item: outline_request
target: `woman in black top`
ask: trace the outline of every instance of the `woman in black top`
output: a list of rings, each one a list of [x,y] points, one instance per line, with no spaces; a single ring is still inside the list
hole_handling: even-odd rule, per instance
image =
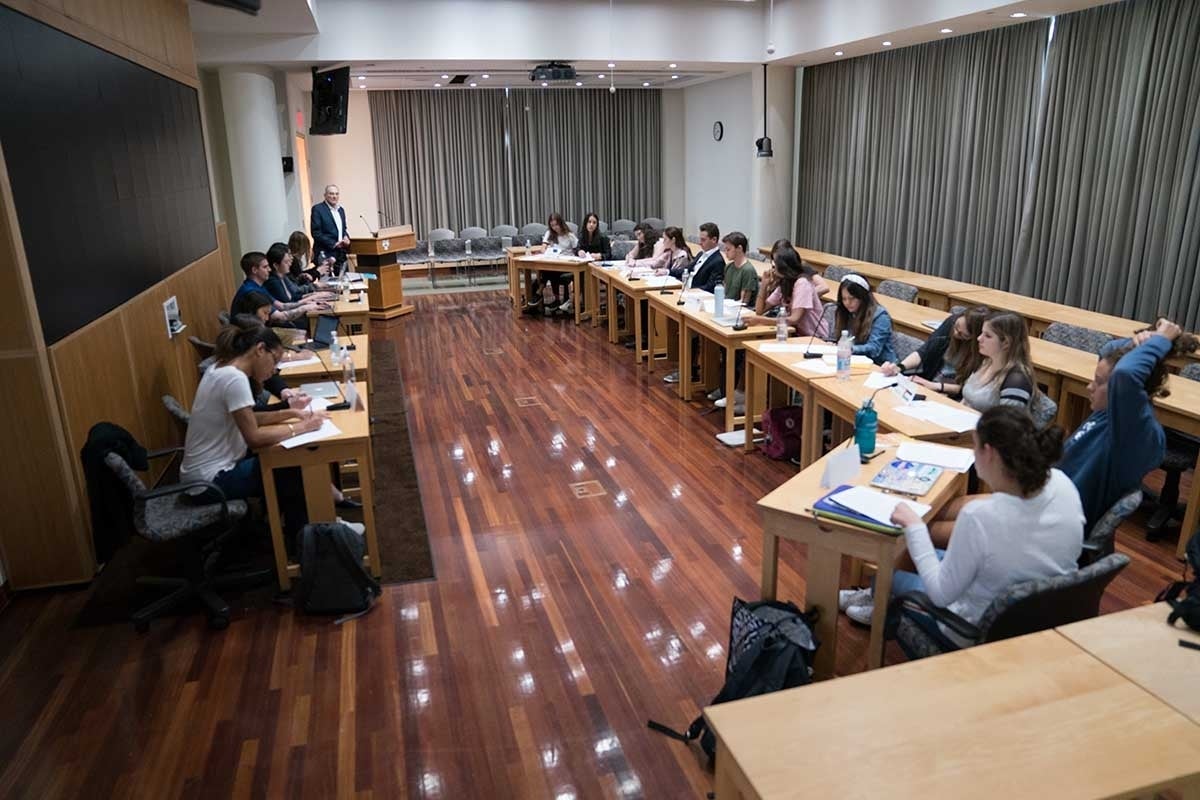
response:
[[[585,257],[589,254],[597,256],[597,260],[611,261],[611,248],[609,239],[599,229],[599,218],[594,212],[590,212],[585,215],[585,222],[581,225],[578,240],[578,250],[577,254],[581,257]]]
[[[977,340],[982,331],[982,325],[991,313],[987,307],[977,306],[947,317],[922,346],[897,364],[884,363],[880,370],[886,375],[894,375],[904,371],[914,373],[913,381],[923,386],[953,397],[959,396],[965,379],[982,365],[983,358],[977,347]]]

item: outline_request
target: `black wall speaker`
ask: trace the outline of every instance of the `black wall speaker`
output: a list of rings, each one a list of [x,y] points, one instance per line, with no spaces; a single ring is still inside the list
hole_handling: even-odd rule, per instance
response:
[[[294,159],[290,156],[282,156],[282,166],[284,174],[289,174],[294,172]]]
[[[347,112],[349,92],[350,67],[320,72],[313,68],[312,109],[312,123],[309,131],[309,135],[345,134],[347,129]]]

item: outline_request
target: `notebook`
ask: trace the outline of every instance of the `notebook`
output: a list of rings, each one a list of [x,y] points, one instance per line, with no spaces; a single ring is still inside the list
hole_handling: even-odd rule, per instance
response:
[[[928,493],[944,470],[938,466],[910,461],[897,458],[886,464],[872,480],[870,485],[885,490],[920,497]]]
[[[860,514],[836,502],[837,495],[854,487],[848,485],[841,485],[828,493],[813,504],[814,515],[820,518],[826,518],[883,533],[898,535],[902,533],[903,529],[889,524],[885,524],[865,515]]]

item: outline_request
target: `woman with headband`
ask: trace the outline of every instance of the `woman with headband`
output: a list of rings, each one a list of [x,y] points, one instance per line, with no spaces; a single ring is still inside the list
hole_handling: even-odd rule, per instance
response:
[[[838,290],[838,299],[835,320],[835,330],[829,333],[836,339],[842,331],[848,331],[853,338],[852,354],[868,356],[877,366],[897,359],[892,343],[893,326],[889,313],[876,302],[867,280],[859,274],[851,273],[843,277]]]

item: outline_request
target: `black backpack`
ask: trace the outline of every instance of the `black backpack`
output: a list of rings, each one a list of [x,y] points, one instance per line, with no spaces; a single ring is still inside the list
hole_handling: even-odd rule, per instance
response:
[[[1157,601],[1166,601],[1172,609],[1167,621],[1173,625],[1180,618],[1193,630],[1200,631],[1200,533],[1192,536],[1186,548],[1187,559],[1192,571],[1192,581],[1173,582],[1158,595]]]
[[[338,623],[354,618],[370,610],[373,602],[381,593],[381,587],[361,564],[365,548],[363,537],[342,523],[318,523],[306,525],[298,536],[301,573],[295,589],[295,606],[310,614],[345,614]]]
[[[793,604],[768,601],[749,603],[735,597],[732,608],[725,684],[709,705],[751,697],[811,683],[811,663],[818,645],[811,626],[816,620],[816,613],[806,614]],[[701,747],[711,760],[715,757],[715,738],[701,713],[683,734],[652,720],[648,721],[649,728],[678,740],[688,742],[699,738]]]

